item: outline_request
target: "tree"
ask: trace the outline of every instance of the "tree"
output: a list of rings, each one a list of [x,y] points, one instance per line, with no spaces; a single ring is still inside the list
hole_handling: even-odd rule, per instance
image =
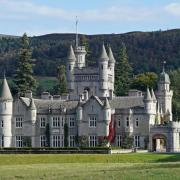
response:
[[[65,66],[63,65],[59,66],[58,65],[57,72],[58,85],[56,85],[55,90],[56,93],[62,95],[66,93],[67,93],[67,88],[66,73]]]
[[[175,121],[180,121],[180,67],[179,69],[172,71],[169,72],[169,74],[171,81],[171,86],[173,90],[173,98],[172,103],[173,119]]]
[[[156,73],[150,72],[145,72],[147,73],[143,73],[139,74],[133,78],[132,85],[131,83],[131,88],[140,90],[145,91],[147,87],[155,89],[157,89],[157,81],[158,77]]]
[[[26,33],[22,36],[22,40],[21,45],[22,46],[20,50],[19,55],[18,63],[16,72],[14,82],[16,86],[16,91],[20,93],[22,96],[28,90],[35,90],[35,89],[37,85],[36,81],[33,76],[33,71],[34,61],[32,58],[32,51],[30,47],[29,46],[29,40]]]
[[[96,63],[94,62],[89,60],[89,59],[91,55],[91,51],[89,49],[89,40],[87,39],[85,35],[81,35],[80,40],[80,45],[85,47],[86,53],[87,51],[86,58],[86,64],[92,66],[90,65],[94,65]]]
[[[117,64],[115,68],[115,94],[119,96],[120,95],[126,95],[128,92],[131,82],[132,67],[131,66],[128,61],[128,58],[126,50],[126,47],[123,43],[121,48],[120,49]]]

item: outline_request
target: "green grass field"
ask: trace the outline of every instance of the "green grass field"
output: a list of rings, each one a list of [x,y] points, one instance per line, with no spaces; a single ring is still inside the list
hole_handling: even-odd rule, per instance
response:
[[[180,154],[136,154],[132,153],[132,154],[105,155],[43,155],[0,155],[0,179],[27,179],[31,180],[38,179],[62,179],[69,180],[75,179],[79,180],[83,179],[85,180],[90,179],[97,180],[104,179],[102,180],[117,179],[135,179],[139,180],[144,179],[164,179],[180,179]]]

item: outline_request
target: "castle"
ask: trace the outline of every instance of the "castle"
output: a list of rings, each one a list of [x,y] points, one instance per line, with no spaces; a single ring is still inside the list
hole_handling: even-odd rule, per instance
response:
[[[13,98],[5,76],[3,81],[0,99],[0,147],[22,147],[26,146],[37,147],[62,147],[67,146],[71,147],[78,146],[87,146],[91,147],[103,145],[108,146],[116,146],[123,147],[127,140],[132,140],[132,146],[137,148],[148,149],[151,151],[157,151],[159,150],[173,152],[180,150],[180,123],[172,121],[172,99],[173,93],[170,89],[170,80],[168,75],[163,68],[163,72],[159,75],[158,88],[157,93],[147,88],[145,95],[140,91],[136,90],[130,90],[128,96],[116,97],[114,94],[114,77],[115,59],[112,50],[108,46],[108,52],[103,44],[97,67],[86,67],[86,51],[84,46],[77,46],[73,49],[70,45],[66,66],[68,97],[52,96],[47,92],[43,92],[40,99],[33,98],[31,91],[28,91],[24,97]]]

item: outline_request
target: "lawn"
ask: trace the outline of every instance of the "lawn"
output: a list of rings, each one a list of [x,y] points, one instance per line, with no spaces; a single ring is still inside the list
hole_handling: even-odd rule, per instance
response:
[[[41,179],[64,179],[68,180],[73,179],[83,179],[85,180],[90,179],[96,180],[104,179],[102,180],[117,179],[159,179],[179,179],[180,175],[180,154],[136,154],[132,153],[132,154],[105,155],[43,155],[0,155],[0,179]]]

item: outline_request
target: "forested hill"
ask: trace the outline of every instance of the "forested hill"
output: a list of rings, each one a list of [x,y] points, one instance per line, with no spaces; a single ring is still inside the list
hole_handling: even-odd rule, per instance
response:
[[[167,60],[167,69],[175,69],[180,66],[180,29],[173,30],[164,31],[144,32],[133,32],[122,34],[91,35],[80,35],[80,39],[87,43],[89,47],[88,48],[89,53],[88,58],[88,64],[95,65],[100,52],[101,43],[110,44],[114,53],[116,59],[117,59],[117,55],[122,42],[126,45],[130,63],[132,64],[134,70],[134,74],[146,71],[150,71],[159,72],[160,70],[162,61]],[[36,59],[36,65],[34,71],[36,75],[47,76],[56,76],[56,71],[57,65],[64,64],[66,60],[66,56],[68,48],[70,44],[74,43],[75,35],[73,34],[50,34],[48,35],[38,36],[30,38],[31,46],[33,50],[33,58]],[[8,76],[12,76],[14,72],[17,63],[18,55],[18,51],[20,47],[20,37],[12,36],[0,35],[0,72],[2,72],[5,67]]]

